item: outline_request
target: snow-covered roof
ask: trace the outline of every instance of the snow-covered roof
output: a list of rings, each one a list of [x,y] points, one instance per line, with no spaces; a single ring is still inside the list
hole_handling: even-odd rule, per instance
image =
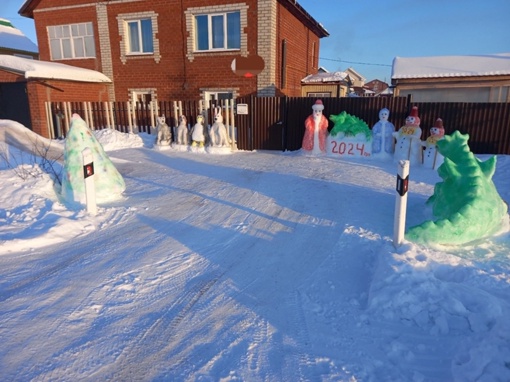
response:
[[[34,43],[27,37],[18,29],[13,26],[10,21],[2,18],[0,18],[0,47],[14,50],[24,52],[38,53],[38,46]]]
[[[430,78],[445,77],[487,76],[500,75],[510,75],[510,53],[500,53],[502,54],[458,56],[448,56],[414,57],[409,58],[399,57],[395,57],[393,61],[392,75],[392,79]]]
[[[102,73],[97,71],[77,67],[64,64],[44,61],[34,60],[8,55],[0,55],[0,69],[6,70],[21,74],[26,78],[65,80],[84,82],[88,82],[111,83],[112,81]]]
[[[341,71],[335,72],[321,72],[313,74],[307,76],[300,81],[303,83],[323,83],[340,82],[344,82],[348,81],[348,74]]]

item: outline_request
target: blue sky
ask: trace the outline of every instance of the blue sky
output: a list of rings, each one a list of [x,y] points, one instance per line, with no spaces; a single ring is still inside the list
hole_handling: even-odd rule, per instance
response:
[[[408,57],[456,55],[473,55],[510,52],[510,0],[298,0],[305,10],[328,30],[330,36],[321,40],[320,65],[331,71],[342,70],[352,67],[369,81],[376,78],[390,83],[392,61],[395,56]],[[36,44],[35,30],[32,20],[20,16],[18,12],[25,0],[1,0],[0,17],[8,19]]]

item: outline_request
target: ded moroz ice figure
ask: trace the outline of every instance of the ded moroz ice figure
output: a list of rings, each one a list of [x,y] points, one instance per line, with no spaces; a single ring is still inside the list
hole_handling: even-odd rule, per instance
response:
[[[305,132],[302,143],[302,149],[311,154],[326,154],[326,140],[328,133],[328,129],[329,123],[327,119],[323,114],[324,106],[321,100],[317,100],[313,106],[312,105],[313,113],[305,121]]]
[[[394,152],[394,141],[393,134],[395,131],[395,127],[392,123],[388,121],[390,112],[387,108],[382,108],[379,113],[379,121],[373,126],[372,131],[372,157],[381,158],[391,158]]]
[[[422,164],[422,149],[421,140],[420,140],[422,131],[420,127],[420,119],[418,116],[418,108],[414,106],[409,116],[406,118],[406,122],[404,126],[400,128],[398,132],[394,132],[393,135],[396,140],[394,159],[395,161],[404,160],[409,160],[410,164]]]

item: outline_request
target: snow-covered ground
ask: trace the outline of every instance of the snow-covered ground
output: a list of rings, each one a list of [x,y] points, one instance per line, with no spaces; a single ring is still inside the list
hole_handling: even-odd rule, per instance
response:
[[[433,249],[406,242],[396,250],[392,244],[395,201],[396,167],[392,162],[302,156],[300,152],[239,152],[223,155],[153,149],[151,135],[128,135],[109,130],[95,133],[127,184],[123,200],[100,206],[96,216],[65,207],[48,173],[35,164],[31,155],[18,155],[12,146],[9,152],[19,158],[15,169],[0,165],[0,380],[7,381],[438,381],[510,381],[510,235],[508,231],[468,247]],[[411,167],[407,226],[418,224],[431,217],[425,203],[440,178],[434,170]],[[503,199],[510,202],[510,156],[499,156],[494,181]]]

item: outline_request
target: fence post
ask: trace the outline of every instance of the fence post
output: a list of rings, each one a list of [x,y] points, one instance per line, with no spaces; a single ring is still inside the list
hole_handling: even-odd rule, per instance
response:
[[[133,134],[132,117],[131,103],[128,100],[127,103],[127,109],[128,119],[129,133],[132,134]]]
[[[51,103],[49,102],[45,102],[46,117],[48,129],[48,136],[50,139],[54,139],[55,138],[54,135],[53,125],[51,107]]]
[[[110,119],[111,123],[111,127],[116,130],[116,127],[114,115],[114,103],[113,101],[109,101],[108,103],[109,107]]]
[[[83,112],[84,116],[83,116],[86,123],[89,128],[91,128],[90,123],[88,111],[88,107],[87,102],[83,101],[82,104]]]
[[[92,105],[90,101],[88,102],[87,103],[87,111],[89,115],[89,122],[90,120],[89,128],[92,130],[96,129],[95,128],[94,120],[93,116]]]
[[[155,121],[154,104],[154,100],[151,100],[149,104],[150,110],[150,124],[148,133],[151,134],[152,127],[153,129],[155,125]]]
[[[65,123],[65,135],[66,137],[70,129],[70,123],[72,112],[71,106],[70,102],[63,102],[64,109]]]

